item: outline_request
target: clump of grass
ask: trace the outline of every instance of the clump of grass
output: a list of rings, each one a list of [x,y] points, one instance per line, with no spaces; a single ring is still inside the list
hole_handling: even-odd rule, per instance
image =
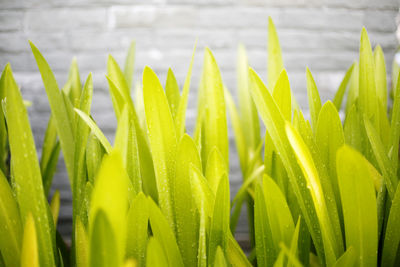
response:
[[[93,84],[91,73],[82,86],[76,60],[72,63],[68,81],[61,91],[49,65],[36,47],[30,44],[44,83],[51,110],[40,161],[37,156],[26,107],[9,64],[5,67],[0,80],[0,95],[2,102],[0,117],[0,266],[253,266],[395,266],[399,264],[400,220],[399,165],[400,99],[399,80],[393,92],[393,101],[388,100],[385,64],[382,50],[378,45],[373,52],[365,28],[361,32],[360,57],[347,71],[333,100],[322,104],[311,71],[306,69],[310,121],[306,120],[291,91],[288,75],[284,67],[277,33],[271,19],[268,28],[268,81],[267,86],[253,69],[249,68],[244,46],[240,46],[238,52],[238,107],[224,84],[217,64],[211,51],[206,47],[198,99],[198,114],[193,138],[186,133],[185,121],[195,48],[181,93],[173,71],[169,69],[165,88],[151,68],[146,67],[143,72],[142,85],[137,87],[133,96],[132,79],[136,46],[132,42],[123,71],[111,55],[109,56],[106,76],[117,122],[114,143],[107,139],[91,115]],[[60,151],[62,151],[70,182],[73,200],[73,231],[69,247],[56,230],[60,201],[58,192],[47,202]],[[229,184],[229,156],[227,112],[231,120],[244,182],[231,202]],[[233,237],[243,203],[247,205],[251,251],[247,257]],[[259,115],[266,126],[265,134],[261,135]],[[343,107],[345,115],[342,123],[338,111]]]

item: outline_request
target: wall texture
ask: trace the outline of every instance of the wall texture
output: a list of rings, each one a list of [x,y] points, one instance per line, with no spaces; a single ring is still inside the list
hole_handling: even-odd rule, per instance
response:
[[[93,116],[112,141],[115,124],[114,115],[106,84],[105,74],[107,54],[112,53],[122,64],[130,41],[135,38],[137,50],[135,80],[140,83],[142,69],[147,64],[156,71],[164,84],[168,66],[173,68],[182,86],[196,36],[198,40],[190,98],[188,117],[189,131],[194,124],[196,103],[195,99],[202,61],[203,48],[207,45],[212,49],[221,69],[224,81],[231,91],[236,91],[235,68],[236,52],[239,42],[247,46],[250,64],[261,74],[266,76],[266,63],[267,19],[270,15],[275,21],[283,50],[284,60],[295,95],[302,106],[307,106],[305,75],[305,66],[309,67],[313,73],[324,101],[332,97],[346,70],[358,56],[358,43],[362,26],[366,26],[373,45],[381,44],[385,53],[389,70],[397,43],[395,35],[396,26],[395,19],[399,9],[398,0],[244,0],[86,0],[0,0],[0,67],[10,61],[25,99],[33,101],[33,106],[29,108],[30,118],[39,151],[41,145],[49,113],[48,101],[35,62],[28,45],[28,39],[32,40],[42,52],[56,74],[60,87],[66,81],[68,68],[73,56],[77,57],[83,80],[90,70],[94,75],[95,91],[93,109]],[[70,232],[71,203],[68,180],[61,160],[53,187],[61,190],[61,220],[60,231],[67,236]],[[236,192],[241,180],[233,140],[231,140],[231,191]],[[239,232],[246,232],[244,219],[239,228]]]

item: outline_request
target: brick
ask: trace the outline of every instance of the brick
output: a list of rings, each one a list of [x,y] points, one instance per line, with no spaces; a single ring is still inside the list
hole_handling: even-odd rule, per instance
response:
[[[59,30],[86,29],[103,29],[106,27],[107,15],[106,8],[77,9],[64,9],[57,8],[53,9],[31,9],[26,12],[25,21],[26,27],[28,31],[47,32],[53,32]]]
[[[363,22],[367,30],[374,30],[382,32],[390,32],[392,33],[396,31],[396,24],[395,19],[396,13],[399,11],[384,11],[368,10],[364,13],[364,17]]]
[[[142,6],[112,6],[110,10],[109,29],[118,28],[143,27],[157,27],[164,28],[181,26],[189,27],[195,23],[194,19],[196,13],[194,7],[176,6],[158,8],[154,6],[144,5]]]
[[[363,12],[359,10],[336,9],[318,8],[287,8],[281,10],[277,17],[272,17],[276,24],[277,28],[303,29],[332,31],[337,30],[360,31],[363,25]]]
[[[23,12],[21,11],[1,10],[0,11],[0,31],[13,31],[22,30],[23,28]]]

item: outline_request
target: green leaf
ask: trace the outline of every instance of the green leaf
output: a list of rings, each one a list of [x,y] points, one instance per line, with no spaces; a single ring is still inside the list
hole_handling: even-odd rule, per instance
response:
[[[67,85],[69,87],[66,91],[67,94],[73,106],[75,107],[79,106],[79,102],[81,93],[81,83],[80,78],[79,71],[76,58],[74,57],[71,63]]]
[[[174,119],[176,120],[176,116],[178,109],[181,96],[180,93],[178,84],[174,74],[171,68],[169,68],[168,71],[166,83],[165,87],[165,91],[171,113]]]
[[[356,266],[376,266],[377,262],[378,238],[378,232],[376,202],[375,192],[372,180],[368,169],[363,160],[363,156],[355,150],[345,145],[340,148],[337,153],[337,170],[342,203],[345,229],[346,245],[348,247],[353,246],[356,256]]]
[[[345,112],[347,115],[353,105],[358,105],[359,89],[359,65],[357,61],[355,61],[354,64],[353,73],[351,76],[349,83],[349,90],[346,101],[345,108]]]
[[[376,82],[374,68],[375,70],[373,55],[370,42],[366,31],[363,27],[361,34],[360,47],[359,70],[359,105],[361,112],[361,114],[365,114],[368,118],[373,120],[373,124],[377,130],[378,129],[379,123],[377,115],[377,103]]]
[[[267,214],[269,220],[269,224],[270,230],[272,234],[273,244],[278,251],[280,241],[281,242],[284,242],[288,247],[293,236],[294,230],[294,226],[293,219],[285,198],[277,184],[268,176],[264,175],[263,180],[263,186],[265,202],[266,202]]]
[[[41,74],[48,98],[51,110],[54,117],[56,127],[62,150],[67,170],[71,181],[74,173],[73,169],[74,165],[74,134],[71,123],[66,106],[61,93],[58,87],[55,77],[48,64],[42,55],[32,42],[30,42],[30,45],[38,66],[39,70]]]
[[[291,124],[287,122],[286,125],[286,132],[290,143],[296,155],[297,160],[302,170],[304,175],[313,200],[320,225],[327,265],[331,265],[336,261],[336,257],[341,253],[342,248],[340,244],[340,240],[337,240],[328,211],[327,206],[318,172],[309,150],[301,137]]]
[[[268,50],[268,60],[267,64],[268,78],[268,88],[274,88],[275,83],[277,80],[284,66],[283,65],[282,55],[278,37],[275,26],[273,22],[271,17],[268,17],[268,45],[267,43]]]
[[[285,132],[285,122],[283,116],[280,111],[273,98],[255,71],[250,68],[251,87],[253,99],[271,137],[271,139],[280,157],[287,172],[291,186],[296,197],[297,201],[307,225],[316,249],[321,261],[324,262],[324,257],[322,240],[319,223],[315,209],[313,205],[313,201],[309,191],[305,184],[304,178],[299,167],[296,163],[296,159],[293,153]]]
[[[175,121],[175,124],[177,136],[177,140],[179,141],[183,135],[185,131],[185,127],[186,113],[187,106],[191,80],[192,70],[197,43],[197,39],[196,41],[193,50],[192,56],[188,71],[185,80],[183,88],[181,97],[177,109]]]
[[[357,64],[358,63],[353,63],[348,69],[342,81],[339,86],[338,90],[337,90],[333,100],[332,101],[335,106],[337,110],[340,110],[342,105],[343,98],[347,88],[348,88],[352,77],[354,74],[353,70]]]
[[[385,233],[384,241],[383,245],[381,262],[381,266],[395,266],[395,261],[398,256],[398,250],[400,242],[400,230],[398,226],[400,219],[400,185],[397,185],[397,187],[390,209],[387,223]]]
[[[364,116],[364,122],[366,131],[373,150],[374,154],[384,178],[385,185],[389,193],[391,199],[394,199],[395,189],[397,187],[398,179],[389,158],[386,153],[382,143],[376,131],[369,120]]]
[[[121,250],[123,252],[118,245],[117,236],[113,226],[105,211],[101,209],[96,209],[96,213],[93,215],[91,223],[90,239],[89,247],[90,251],[89,258],[89,266],[93,267],[122,266]]]
[[[4,114],[4,110],[2,105],[0,105],[0,168],[3,173],[3,174],[8,175],[10,171],[9,168],[8,164],[6,164],[6,160],[8,156],[8,152],[9,152],[7,145],[7,131]],[[3,100],[6,94],[5,79],[6,67],[5,67],[1,74],[0,81],[0,99]]]
[[[255,221],[255,238],[256,252],[257,262],[258,266],[263,267],[268,266],[272,266],[276,258],[278,252],[275,247],[273,239],[270,225],[267,210],[266,204],[262,187],[260,185],[256,185],[255,194],[254,223]]]
[[[23,236],[21,252],[21,267],[39,267],[39,253],[38,238],[36,233],[35,224],[34,220],[31,213],[27,214],[26,222],[24,228],[24,232]]]
[[[86,166],[88,179],[93,185],[94,183],[94,179],[101,164],[102,159],[105,152],[100,142],[93,132],[92,131],[89,135],[86,147],[85,157],[86,159]]]
[[[282,68],[282,72],[279,75],[274,88],[273,91],[273,95],[274,99],[280,110],[285,119],[286,120],[291,121],[292,116],[291,99],[291,91],[289,81],[286,70]]]
[[[202,149],[205,157],[203,164],[205,167],[211,151],[216,147],[220,152],[225,163],[227,169],[229,165],[229,148],[225,101],[224,96],[224,90],[221,75],[215,59],[210,50],[207,47],[205,50],[203,74],[204,94],[208,98],[205,104],[204,137],[207,141]]]
[[[42,146],[42,151],[40,163],[41,171],[43,182],[43,184],[46,196],[48,195],[50,190],[54,174],[56,170],[57,165],[61,147],[59,142],[57,139],[57,130],[53,116],[50,116],[47,128],[45,133],[44,140]]]
[[[98,216],[106,218],[108,222],[106,224],[105,219],[100,219],[99,226],[104,227],[109,224],[112,230],[114,240],[118,257],[117,262],[121,264],[125,255],[126,229],[126,215],[128,207],[128,187],[129,179],[123,166],[121,155],[118,150],[113,150],[109,155],[105,156],[102,163],[96,178],[91,198],[89,220],[89,229],[92,229],[91,234],[91,242],[94,235],[96,216]],[[97,215],[104,213],[104,216]],[[102,213],[98,213],[100,209]]]
[[[169,266],[174,266],[169,264],[168,265],[167,257],[161,245],[159,240],[157,238],[151,237],[147,245],[147,247],[146,266],[162,267]]]
[[[100,142],[107,153],[110,153],[112,149],[112,147],[111,145],[103,133],[97,125],[93,120],[92,118],[82,111],[76,108],[74,110],[87,125]]]
[[[109,76],[106,76],[109,86],[110,95],[113,105],[114,111],[118,122],[125,104],[125,100],[123,94],[114,82]]]
[[[197,168],[201,168],[200,156],[194,141],[186,133],[179,143],[177,155],[177,162],[179,162],[179,167],[176,171],[176,179],[171,189],[174,195],[174,209],[176,218],[177,236],[177,241],[182,257],[185,266],[196,266],[197,262],[198,244],[197,244],[199,235],[198,230],[199,225],[198,220],[198,214],[196,214],[196,204],[192,192],[190,177],[190,172],[191,164]]]
[[[230,228],[229,226],[230,208],[229,181],[227,176],[224,174],[219,183],[218,188],[216,195],[214,207],[213,215],[211,223],[209,235],[210,237],[209,241],[208,254],[208,263],[210,264],[214,263],[216,250],[219,245],[222,249],[224,253],[226,253]]]
[[[57,229],[58,215],[59,217],[60,203],[60,194],[59,190],[56,190],[54,193],[50,203],[50,209],[53,219],[55,229],[56,227]]]
[[[363,148],[364,136],[362,132],[363,131],[362,120],[360,113],[356,105],[354,104],[349,110],[346,115],[346,118],[344,124],[344,129],[345,143],[360,151],[363,151]]]
[[[400,129],[400,96],[400,75],[397,81],[397,88],[395,92],[395,96],[394,98],[392,112],[391,116],[390,139],[389,143],[391,154],[390,158],[393,166],[393,168],[396,172],[398,170],[399,152]]]
[[[222,247],[218,246],[215,253],[215,258],[213,266],[223,267],[227,267],[228,266],[225,258],[224,253],[221,248]]]
[[[21,94],[13,77],[10,65],[6,65],[6,78],[5,76],[6,92],[6,101],[5,105],[7,123],[9,136],[9,141],[13,173],[13,181],[15,182],[16,194],[21,216],[23,223],[26,223],[28,214],[31,213],[36,223],[36,234],[38,238],[39,256],[40,265],[48,266],[53,266],[55,262],[53,248],[53,244],[55,244],[54,231],[54,226],[52,220],[48,217],[51,216],[48,212],[49,207],[45,198],[40,169],[33,137],[29,123],[27,111],[23,103]]]
[[[20,258],[22,239],[22,225],[17,203],[14,198],[13,193],[10,186],[7,181],[7,180],[1,170],[0,173],[0,242],[0,251],[3,257],[6,266],[19,266],[20,262]]]
[[[184,267],[181,255],[175,238],[173,229],[171,229],[168,221],[157,205],[150,199],[148,199],[150,213],[149,215],[151,228],[154,236],[159,241],[162,248],[166,256],[167,261],[169,266]]]
[[[244,45],[239,45],[238,52],[237,66],[238,88],[238,98],[239,102],[240,118],[241,128],[246,130],[246,135],[244,135],[245,141],[250,150],[251,151],[255,149],[261,141],[259,120],[256,108],[251,96],[249,85],[250,85],[248,70],[248,61]],[[232,109],[231,105],[235,105],[229,103],[230,101],[226,95],[228,108]],[[232,111],[230,111],[232,122],[233,120]]]
[[[81,214],[81,209],[82,203],[84,196],[84,192],[86,181],[86,164],[85,158],[86,146],[90,131],[89,127],[86,124],[83,120],[76,119],[75,140],[74,169],[73,186],[72,190],[73,200],[73,218],[75,219],[76,215]],[[89,116],[90,112],[91,105],[93,93],[93,85],[92,74],[89,74],[84,86],[81,96],[79,106],[80,110]]]
[[[316,143],[319,149],[322,160],[326,167],[329,174],[335,197],[336,202],[339,210],[339,215],[341,212],[340,195],[338,185],[336,170],[336,153],[339,148],[343,145],[345,141],[344,134],[341,121],[337,110],[334,105],[331,101],[327,101],[322,107],[319,114],[318,121],[316,128],[315,135]]]
[[[118,123],[116,134],[115,136],[114,147],[121,151],[123,163],[134,189],[134,195],[143,190],[142,189],[142,181],[140,171],[140,166],[138,146],[136,135],[136,131],[132,117],[132,114],[125,105]]]
[[[212,191],[213,191],[214,195],[216,195],[218,187],[223,175],[228,175],[225,163],[223,158],[217,147],[213,147],[215,148],[210,152],[207,162],[207,164],[205,174],[205,176]]]
[[[230,265],[234,267],[250,267],[252,266],[241,248],[230,232],[229,235],[228,242],[226,252],[226,257]]]
[[[339,267],[346,266],[350,267],[354,266],[354,265],[356,261],[356,257],[355,250],[350,246],[342,256],[339,257],[334,266],[335,267]]]
[[[79,267],[85,267],[89,266],[89,243],[88,238],[85,227],[81,221],[80,217],[79,216],[74,220],[76,220],[75,225],[75,234],[74,232],[75,239],[75,250],[76,266]]]
[[[246,173],[247,165],[249,156],[249,152],[252,148],[246,144],[248,144],[245,138],[249,138],[250,134],[244,134],[244,129],[248,130],[250,128],[243,128],[243,122],[248,120],[241,121],[237,110],[235,104],[229,91],[225,89],[225,99],[228,110],[230,117],[235,138],[236,148],[238,152],[239,160],[242,172],[242,174]],[[258,116],[257,119],[258,121]]]
[[[135,52],[135,41],[132,41],[129,48],[128,53],[126,57],[125,65],[124,70],[124,75],[128,88],[131,89],[132,85],[133,76],[134,70]]]
[[[127,217],[127,239],[126,256],[127,258],[132,257],[137,261],[137,267],[145,266],[146,246],[148,238],[148,228],[149,212],[148,201],[145,195],[141,191],[134,199],[129,209]]]
[[[206,227],[206,214],[204,206],[204,201],[201,201],[200,208],[198,208],[199,214],[199,228],[198,243],[197,262],[197,266],[200,267],[207,267],[207,249],[206,240],[207,236]]]
[[[107,75],[109,79],[113,81],[120,94],[124,97],[125,101],[129,96],[130,98],[130,89],[124,74],[118,65],[115,59],[110,55],[108,56],[107,67]],[[127,72],[129,71],[128,67]]]
[[[311,72],[307,66],[306,72],[307,82],[307,86],[308,104],[309,102],[311,120],[314,131],[317,125],[317,124],[319,113],[321,109],[321,102],[317,87]]]
[[[210,187],[206,179],[202,174],[200,169],[191,164],[190,173],[190,178],[192,189],[193,194],[193,198],[195,201],[197,209],[201,212],[204,208],[205,218],[212,217],[215,198],[215,196]]]
[[[382,105],[385,109],[386,112],[387,107],[387,103],[388,89],[386,77],[386,66],[383,52],[381,46],[378,44],[375,48],[373,55],[374,56],[375,70],[376,93],[379,100]]]
[[[173,197],[170,190],[175,178],[175,166],[177,143],[176,134],[173,120],[164,91],[155,73],[147,66],[143,73],[143,93],[147,124],[151,150],[154,163],[159,200],[159,204],[168,221],[171,228],[175,233],[175,228],[173,206]]]

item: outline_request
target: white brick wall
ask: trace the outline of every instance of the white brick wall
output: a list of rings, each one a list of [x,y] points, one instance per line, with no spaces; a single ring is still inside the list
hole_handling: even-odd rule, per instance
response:
[[[230,90],[235,90],[235,63],[237,45],[241,42],[246,45],[251,65],[261,74],[266,73],[267,16],[272,16],[278,29],[286,65],[294,92],[302,106],[306,106],[305,83],[305,66],[311,68],[324,101],[332,97],[346,69],[358,56],[359,33],[364,24],[367,28],[373,45],[380,43],[385,53],[389,70],[397,43],[395,35],[395,18],[399,8],[398,0],[221,0],[29,0],[0,0],[0,67],[10,62],[26,99],[33,101],[33,106],[29,108],[31,122],[39,150],[49,114],[47,98],[34,60],[26,40],[31,39],[43,53],[53,69],[61,86],[65,82],[69,65],[73,56],[77,57],[83,80],[90,70],[94,73],[95,91],[93,109],[93,117],[112,139],[115,122],[105,77],[107,53],[112,53],[122,64],[128,44],[134,38],[137,43],[135,80],[139,80],[144,66],[148,65],[154,68],[164,83],[168,67],[173,67],[181,86],[188,66],[194,41],[198,36],[198,46],[193,77],[188,116],[188,124],[193,125],[195,117],[195,100],[204,46],[209,46],[213,51],[222,71],[224,80]],[[61,230],[65,235],[70,232],[71,203],[68,182],[62,162],[59,163],[59,172],[55,179],[55,187],[61,189],[62,204],[61,215]],[[231,144],[231,183],[234,193],[241,182],[233,140]],[[238,231],[247,231],[243,222]]]

